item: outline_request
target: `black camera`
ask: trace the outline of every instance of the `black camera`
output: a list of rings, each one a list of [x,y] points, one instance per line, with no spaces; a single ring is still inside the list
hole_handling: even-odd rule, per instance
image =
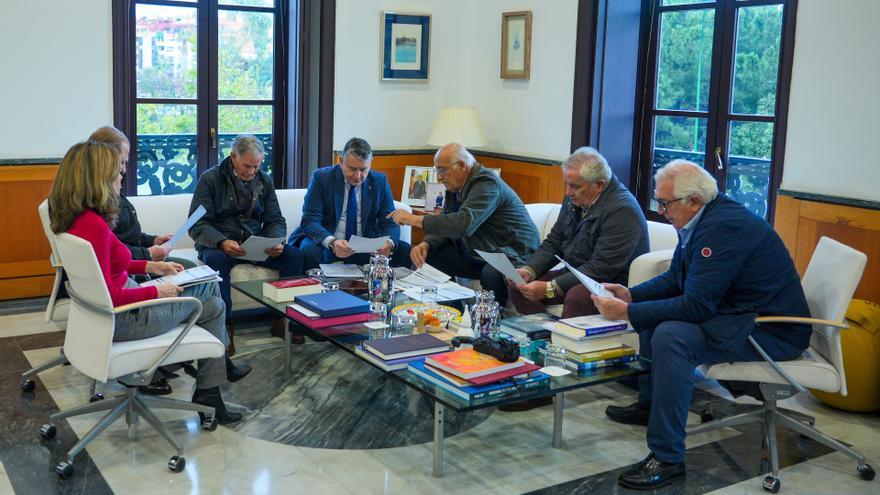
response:
[[[502,362],[513,362],[517,361],[520,355],[519,345],[513,341],[505,339],[493,339],[484,337],[473,340],[473,348],[478,352],[492,356]]]

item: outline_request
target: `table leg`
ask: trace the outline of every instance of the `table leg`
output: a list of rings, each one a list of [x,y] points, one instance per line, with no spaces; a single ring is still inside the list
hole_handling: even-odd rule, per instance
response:
[[[553,433],[552,446],[555,448],[562,448],[562,433],[563,419],[564,397],[564,393],[558,393],[554,395],[554,414]]]
[[[290,321],[286,318],[284,318],[284,334],[285,356],[285,369],[288,374],[292,373],[291,372],[291,348],[292,344],[291,342]]]
[[[445,407],[439,402],[434,400],[434,420],[433,461],[433,476],[440,479],[443,475],[443,453],[444,431],[444,425]]]

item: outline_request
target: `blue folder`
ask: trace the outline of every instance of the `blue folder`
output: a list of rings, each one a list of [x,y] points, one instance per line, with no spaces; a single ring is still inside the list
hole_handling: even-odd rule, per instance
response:
[[[368,312],[370,311],[370,305],[368,301],[352,295],[345,291],[335,291],[297,296],[295,302],[316,313],[323,318],[330,317],[343,316]]]

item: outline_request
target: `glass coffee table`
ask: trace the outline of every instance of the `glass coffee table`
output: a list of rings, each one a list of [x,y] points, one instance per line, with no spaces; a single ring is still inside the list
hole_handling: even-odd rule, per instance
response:
[[[522,391],[498,397],[489,397],[473,400],[465,400],[440,387],[429,384],[405,370],[383,372],[431,399],[434,405],[433,472],[434,477],[443,477],[444,416],[447,408],[461,413],[531,399],[552,396],[554,403],[554,417],[552,443],[553,448],[561,448],[564,401],[565,392],[639,376],[647,372],[636,361],[620,367],[592,370],[586,373],[575,373],[550,379],[549,387]],[[355,355],[355,348],[364,341],[371,338],[371,329],[362,323],[313,330],[301,325],[285,315],[289,302],[277,302],[262,295],[263,279],[232,283],[234,288],[287,319],[289,328],[285,332],[285,372],[291,372],[291,343],[290,330],[292,325],[303,333],[326,339],[345,351]],[[394,302],[401,304],[412,301],[399,292]],[[357,356],[365,362],[370,362]]]

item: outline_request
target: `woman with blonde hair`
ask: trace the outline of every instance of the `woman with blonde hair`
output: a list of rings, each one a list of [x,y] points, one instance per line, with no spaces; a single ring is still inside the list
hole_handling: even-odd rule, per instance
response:
[[[111,231],[118,214],[118,199],[121,186],[121,177],[118,151],[106,143],[90,141],[74,145],[62,159],[49,196],[51,228],[56,234],[66,232],[88,241],[93,247],[114,307],[146,300],[184,295],[198,298],[202,303],[202,314],[196,322],[225,344],[227,340],[225,329],[225,308],[216,283],[198,284],[185,289],[168,283],[145,287],[141,287],[128,275],[148,273],[161,276],[175,273],[183,269],[181,265],[170,262],[132,259],[130,252]],[[188,319],[194,310],[191,306],[172,304],[123,313],[117,316],[113,341],[131,341],[161,335]],[[199,359],[193,402],[214,407],[217,420],[222,424],[240,421],[241,414],[228,411],[222,399],[219,386],[226,381],[226,358]]]

